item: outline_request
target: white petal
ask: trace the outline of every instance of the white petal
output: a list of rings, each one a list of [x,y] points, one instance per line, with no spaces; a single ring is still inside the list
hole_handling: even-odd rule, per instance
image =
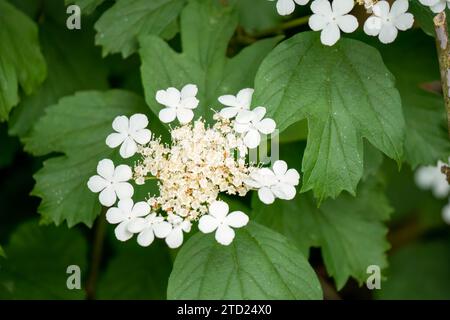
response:
[[[302,5],[302,6],[307,4],[309,1],[310,0],[294,0],[296,4],[297,3],[298,5]]]
[[[344,15],[348,13],[353,9],[354,5],[354,1],[352,0],[334,0],[332,4],[332,8],[334,13],[337,15]]]
[[[343,32],[347,33],[351,33],[355,31],[358,27],[358,20],[352,15],[345,15],[337,18],[337,22],[339,27]]]
[[[332,11],[330,3],[328,0],[316,0],[312,2],[311,7],[312,12],[318,14],[325,16],[330,16],[332,15]]]
[[[199,104],[199,100],[197,98],[193,97],[191,97],[183,99],[180,105],[180,108],[194,109],[197,108],[198,104]]]
[[[444,198],[448,196],[449,195],[450,187],[448,183],[444,177],[442,180],[436,182],[435,180],[434,185],[432,189],[433,191],[433,195],[437,198]]]
[[[249,217],[243,212],[239,211],[236,211],[232,212],[226,217],[225,222],[228,225],[234,228],[240,228],[244,226],[249,222]]]
[[[264,187],[258,190],[258,196],[261,201],[266,204],[272,204],[275,200],[274,194],[272,192],[269,188],[265,187]]]
[[[181,93],[175,88],[168,88],[166,91],[162,90],[158,91],[156,95],[156,98],[157,102],[161,104],[169,107],[174,108],[178,107],[180,102],[181,97]]]
[[[209,210],[209,214],[216,218],[217,219],[219,223],[223,220],[228,213],[229,211],[229,207],[227,203],[223,201],[215,201],[210,205]]]
[[[129,128],[129,121],[127,117],[125,116],[117,116],[113,121],[112,126],[114,130],[120,133],[127,133]]]
[[[238,133],[245,133],[249,131],[250,129],[250,125],[247,123],[240,123],[236,121],[234,124],[234,131]]]
[[[221,108],[220,115],[223,117],[229,119],[234,118],[237,114],[239,109],[235,107],[226,107],[222,109]]]
[[[240,123],[241,124],[245,124],[250,122],[255,118],[255,114],[253,111],[249,110],[240,110],[236,118],[236,122]]]
[[[163,222],[157,223],[153,226],[153,230],[156,237],[159,238],[165,238],[169,235],[172,230],[173,227],[172,226],[169,222],[165,221],[161,221]]]
[[[251,188],[257,189],[263,186],[262,185],[260,182],[259,182],[253,179],[246,179],[245,178],[244,183]]]
[[[126,182],[120,182],[115,185],[115,193],[116,193],[118,198],[120,199],[124,199],[131,198],[134,192],[134,190],[131,184]]]
[[[189,109],[181,108],[177,110],[177,118],[181,124],[185,124],[190,122],[193,119],[194,115],[193,111]]]
[[[278,0],[276,6],[277,10],[280,15],[288,15],[292,13],[295,9],[295,4],[293,0]]]
[[[379,33],[382,27],[382,22],[380,18],[379,17],[371,16],[366,21],[364,25],[364,32],[368,35],[373,36],[377,36]]]
[[[412,28],[412,27],[414,23],[414,18],[412,14],[410,13],[405,13],[405,14],[398,16],[395,21],[395,26],[400,30],[404,31],[409,29]]]
[[[274,132],[276,128],[276,124],[274,120],[269,118],[265,118],[254,126],[262,133],[268,135],[266,134],[270,134]]]
[[[92,192],[97,193],[101,191],[111,184],[103,178],[97,175],[91,177],[90,178],[87,184],[88,187]]]
[[[226,246],[232,243],[233,240],[235,236],[235,233],[233,229],[226,225],[222,225],[217,228],[215,235],[215,238],[217,241],[219,243]]]
[[[165,108],[159,111],[159,119],[164,123],[169,123],[175,120],[177,114],[177,110],[174,108]]]
[[[182,232],[181,228],[174,228],[170,233],[165,239],[166,244],[171,248],[173,249],[177,248],[181,246],[183,242],[183,230]]]
[[[114,171],[114,163],[109,159],[104,159],[100,161],[97,166],[97,173],[102,177],[109,181],[110,181],[113,179]]]
[[[340,30],[337,24],[331,23],[330,23],[322,30],[321,35],[321,41],[324,45],[331,46],[335,44],[340,38]]]
[[[139,234],[137,238],[137,241],[140,246],[144,247],[148,247],[153,242],[155,237],[152,228],[148,228],[139,233]]]
[[[436,167],[428,166],[424,167],[422,167],[416,171],[415,177],[415,181],[419,188],[423,189],[427,189],[431,187],[434,183],[435,179],[435,175]]]
[[[238,101],[236,97],[232,95],[223,95],[218,98],[218,101],[222,104],[226,106],[231,107],[239,108],[240,106]]]
[[[261,121],[264,117],[266,113],[266,108],[262,107],[257,107],[252,110],[254,114],[254,116],[253,121],[256,122]]]
[[[396,26],[390,25],[383,25],[382,29],[380,30],[379,39],[382,43],[387,44],[392,43],[396,38],[398,33],[397,28],[394,27]]]
[[[151,131],[148,129],[143,129],[133,132],[130,133],[131,136],[138,144],[143,145],[148,143],[151,139]]]
[[[280,183],[276,185],[277,186],[271,188],[272,192],[274,193],[276,197],[285,200],[291,200],[295,198],[296,192],[296,188],[291,185],[283,183]]]
[[[114,233],[115,231],[116,238],[121,241],[126,241],[130,239],[133,235],[132,233],[128,231],[127,227],[128,221],[123,221],[125,222],[122,222],[116,227]]]
[[[148,227],[148,221],[144,218],[135,218],[128,223],[127,227],[129,232],[135,233],[139,233]]]
[[[431,5],[431,10],[435,13],[439,13],[445,10],[446,6],[446,1],[444,0],[440,0],[438,3],[432,6]]]
[[[118,165],[114,172],[114,176],[113,178],[115,182],[124,182],[130,180],[132,177],[132,172],[131,168],[127,165]]]
[[[188,221],[184,221],[181,223],[181,227],[184,232],[190,232],[191,230],[191,228],[192,224]]]
[[[273,172],[278,176],[284,176],[286,173],[288,169],[288,166],[286,162],[282,160],[276,160],[273,166]]]
[[[219,224],[218,220],[213,216],[211,215],[205,215],[200,218],[198,225],[199,230],[205,234],[210,233],[217,229],[217,228]]]
[[[251,88],[247,88],[239,91],[236,97],[238,101],[240,109],[249,109],[251,104],[252,98],[254,91],[255,90]]]
[[[132,137],[127,137],[121,146],[120,151],[121,152],[119,152],[122,158],[126,159],[131,157],[135,154],[137,150],[137,146],[135,142]]]
[[[126,199],[121,199],[118,203],[118,208],[127,216],[131,216],[132,209],[134,204],[133,200],[130,198],[124,198]]]
[[[383,0],[384,1],[380,1],[375,4],[372,9],[374,14],[379,17],[387,17],[390,11],[390,6],[388,2]]]
[[[106,217],[107,221],[111,224],[117,224],[121,222],[126,218],[123,213],[119,208],[117,208],[113,207],[107,210]]]
[[[122,133],[112,133],[106,137],[106,145],[111,148],[115,148],[122,144],[127,137],[127,135]]]
[[[408,0],[397,0],[392,4],[390,12],[392,16],[396,17],[403,14],[407,11],[409,7],[409,3]]]
[[[198,92],[198,88],[196,85],[192,84],[188,84],[183,87],[181,91],[181,98],[183,99],[196,96]]]
[[[261,139],[260,133],[256,130],[252,129],[245,134],[243,141],[246,146],[251,149],[253,149],[259,146]]]
[[[142,201],[135,204],[132,210],[132,216],[135,217],[140,217],[148,215],[150,212],[150,207],[147,202]]]
[[[419,2],[425,6],[432,6],[437,4],[440,0],[419,0]]]
[[[129,122],[129,127],[130,131],[137,131],[143,129],[147,127],[149,122],[147,116],[143,114],[135,114],[131,116]]]
[[[327,25],[328,21],[329,20],[322,15],[318,14],[313,14],[309,19],[308,23],[310,27],[313,31],[317,31],[321,30]]]
[[[289,169],[284,176],[280,179],[281,181],[282,182],[295,186],[299,184],[300,176],[297,170],[295,169]]]
[[[117,197],[113,186],[109,186],[102,191],[99,196],[99,200],[102,205],[106,207],[110,207],[115,204]]]

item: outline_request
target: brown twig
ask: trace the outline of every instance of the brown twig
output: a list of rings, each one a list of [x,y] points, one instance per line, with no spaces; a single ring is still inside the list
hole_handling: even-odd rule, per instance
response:
[[[447,23],[447,19],[445,11],[440,13],[434,17],[434,21],[436,37],[437,48],[439,60],[440,69],[442,84],[443,91],[447,113],[449,136],[450,138],[450,47]]]
[[[450,185],[450,167],[446,165],[443,165],[441,168],[441,172],[446,175],[447,180]]]

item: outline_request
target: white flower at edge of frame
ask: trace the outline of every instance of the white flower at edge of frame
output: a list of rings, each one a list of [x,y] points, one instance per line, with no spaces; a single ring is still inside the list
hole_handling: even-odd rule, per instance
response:
[[[239,91],[236,96],[230,95],[224,95],[219,97],[218,100],[222,105],[226,106],[225,108],[221,109],[220,114],[223,117],[229,119],[234,118],[240,111],[245,110],[249,110],[251,103],[254,90],[255,89],[247,88]]]
[[[295,4],[301,5],[305,5],[310,1],[308,0],[277,0],[276,6],[278,14],[283,16],[292,14],[294,12],[295,8]],[[275,0],[270,0],[273,1]]]
[[[138,233],[137,241],[140,246],[146,247],[150,245],[154,240],[155,236],[161,239],[165,238],[169,235],[172,230],[172,226],[169,222],[165,221],[163,217],[156,214],[157,213],[153,213],[148,216],[144,218],[137,218],[132,221],[128,224],[128,231],[132,233]]]
[[[354,32],[358,27],[358,20],[352,15],[348,14],[354,7],[354,0],[334,0],[330,6],[329,0],[315,0],[311,5],[311,9],[314,14],[309,18],[309,25],[312,30],[317,31],[321,31],[321,41],[324,45],[333,46],[340,38],[340,32],[341,30],[346,33]]]
[[[433,195],[437,198],[444,198],[448,196],[450,192],[450,187],[446,179],[446,175],[441,172],[441,168],[444,163],[440,161],[436,166],[427,166],[421,167],[416,171],[415,176],[415,180],[418,187],[425,190],[432,189]]]
[[[231,228],[240,228],[245,226],[249,221],[248,215],[240,211],[236,211],[229,213],[229,208],[228,204],[222,201],[214,201],[209,208],[209,214],[205,215],[200,218],[198,226],[200,231],[204,233],[211,233],[215,231],[215,239],[221,244],[226,246],[232,243],[235,236],[235,231]]]
[[[440,13],[446,9],[446,7],[450,8],[450,1],[448,0],[419,0],[421,4],[425,5],[423,6],[428,6],[433,12],[437,14]]]
[[[172,229],[165,239],[166,244],[173,249],[180,247],[182,245],[184,237],[182,232],[190,232],[191,228],[191,223],[182,219],[182,218],[178,216],[173,214],[169,214],[167,218],[168,222],[172,225]]]
[[[123,199],[118,202],[118,206],[108,209],[106,216],[107,221],[112,224],[119,224],[115,229],[115,234],[118,240],[122,241],[126,241],[130,239],[134,234],[128,230],[128,225],[136,219],[148,215],[150,212],[150,206],[145,202],[139,202],[134,204],[132,199]]]
[[[296,194],[296,187],[299,183],[300,176],[296,169],[288,169],[287,162],[278,159],[273,166],[273,170],[266,168],[261,168],[250,175],[250,178],[245,181],[247,185],[258,190],[258,196],[261,201],[266,204],[272,204],[275,200],[277,198],[284,200],[292,200]]]
[[[259,146],[261,139],[261,134],[270,134],[274,132],[276,127],[276,124],[274,120],[269,118],[264,118],[267,110],[263,107],[257,107],[252,110],[244,110],[240,112],[237,116],[234,126],[234,130],[239,133],[244,135],[243,142],[248,148],[253,149]]]
[[[367,19],[364,25],[364,29],[365,33],[371,36],[377,36],[382,43],[387,44],[392,43],[397,38],[398,30],[404,31],[409,29],[413,26],[414,18],[412,14],[407,12],[409,5],[408,0],[396,0],[391,7],[388,2],[383,0],[378,2],[372,7],[373,15]]]
[[[119,116],[114,119],[112,126],[116,133],[111,133],[106,139],[106,144],[111,148],[115,148],[121,145],[120,150],[120,154],[122,158],[128,158],[133,156],[137,150],[137,144],[143,145],[148,143],[151,139],[151,132],[146,128],[148,124],[148,118],[143,114],[134,114],[129,119],[125,116]]]
[[[132,171],[130,167],[126,165],[120,165],[115,168],[113,162],[109,159],[102,159],[97,166],[97,171],[98,175],[95,175],[90,178],[87,185],[90,190],[95,193],[99,193],[99,201],[103,206],[110,207],[116,203],[117,198],[122,199],[131,198],[134,192],[134,190],[131,184],[127,182],[132,178]]]
[[[450,200],[449,198],[449,203],[443,208],[442,213],[442,217],[445,223],[449,224],[450,226]]]
[[[189,84],[183,87],[181,91],[175,88],[171,87],[166,90],[159,90],[156,94],[156,98],[157,102],[167,107],[159,111],[159,119],[164,123],[169,123],[173,121],[177,118],[181,124],[188,124],[194,117],[193,109],[197,108],[199,101],[196,97],[198,90],[197,85]]]

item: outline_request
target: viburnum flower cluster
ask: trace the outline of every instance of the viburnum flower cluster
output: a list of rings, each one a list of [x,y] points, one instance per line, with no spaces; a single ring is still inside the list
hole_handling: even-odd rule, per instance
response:
[[[270,204],[277,199],[289,200],[294,199],[301,175],[294,169],[289,169],[284,161],[275,161],[272,169],[247,160],[249,149],[257,148],[265,136],[273,133],[276,128],[275,120],[266,117],[266,108],[259,106],[251,110],[253,89],[243,89],[235,95],[223,95],[217,99],[224,107],[213,115],[214,124],[208,125],[202,118],[194,120],[194,112],[200,102],[196,97],[198,92],[197,85],[188,84],[180,90],[173,88],[157,91],[155,100],[163,106],[159,113],[159,119],[166,124],[177,120],[178,125],[170,126],[171,143],[164,143],[148,129],[148,118],[142,114],[116,117],[111,125],[114,131],[106,139],[106,144],[111,148],[119,148],[119,155],[125,159],[138,156],[133,167],[123,164],[117,166],[109,159],[100,160],[97,167],[97,175],[92,176],[87,184],[91,191],[99,194],[99,200],[102,205],[109,208],[106,214],[107,222],[117,225],[114,232],[118,240],[126,241],[137,235],[138,244],[145,247],[150,245],[156,238],[164,239],[170,248],[178,248],[183,242],[184,234],[191,231],[193,223],[198,222],[198,229],[204,233],[215,233],[216,240],[223,245],[229,245],[235,237],[234,229],[246,226],[250,218],[242,211],[230,211],[228,204],[221,199],[221,194],[244,196],[251,190],[257,190],[259,198],[263,203]],[[159,192],[137,202],[133,202],[134,189],[130,181],[143,186],[148,180],[156,180]]]
[[[341,32],[347,33],[351,33],[358,29],[359,24],[356,17],[350,14],[356,4],[364,6],[367,11],[370,15],[365,22],[363,28],[366,34],[373,36],[377,36],[381,42],[387,44],[392,42],[396,39],[399,30],[404,31],[411,28],[414,22],[414,18],[412,14],[408,12],[409,4],[408,0],[397,0],[393,2],[392,8],[388,1],[368,0],[334,0],[331,2],[327,0],[314,0],[311,4],[311,10],[313,13],[309,19],[309,25],[312,30],[317,31],[321,31],[321,42],[325,45],[332,46],[341,38]],[[295,4],[302,5],[308,4],[310,0],[277,0],[276,7],[280,15],[290,15],[295,9]],[[426,2],[443,2],[440,0],[420,0]]]

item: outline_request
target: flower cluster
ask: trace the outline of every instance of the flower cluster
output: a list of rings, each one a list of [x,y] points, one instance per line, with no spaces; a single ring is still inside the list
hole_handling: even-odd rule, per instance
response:
[[[408,0],[395,0],[391,7],[388,1],[380,0],[333,0],[331,3],[327,0],[314,0],[311,4],[311,9],[313,13],[309,19],[309,25],[312,30],[317,31],[321,31],[321,42],[326,45],[331,46],[335,44],[340,38],[341,32],[348,33],[352,33],[358,28],[359,24],[355,16],[350,14],[356,4],[363,5],[370,15],[365,22],[363,28],[366,34],[373,36],[377,36],[381,42],[386,44],[394,41],[398,34],[398,30],[403,31],[411,28],[414,22],[414,18],[412,14],[408,12],[409,5]],[[278,0],[276,5],[279,15],[290,15],[295,9],[295,4],[302,5],[308,4],[309,0]],[[420,0],[421,2],[438,3],[444,2],[445,8],[445,0]]]
[[[208,125],[202,118],[194,120],[194,111],[201,102],[197,99],[198,87],[189,83],[180,90],[173,88],[158,91],[155,98],[163,107],[159,113],[160,120],[166,124],[177,120],[180,124],[170,127],[171,143],[164,143],[147,128],[149,122],[144,114],[136,114],[130,117],[117,116],[111,125],[114,130],[106,139],[106,144],[111,148],[119,148],[119,155],[125,159],[138,155],[133,168],[123,164],[116,167],[110,159],[104,159],[98,163],[97,174],[90,178],[87,184],[91,191],[99,194],[99,200],[102,205],[109,208],[106,214],[107,222],[117,225],[114,232],[118,240],[127,241],[137,234],[137,243],[142,246],[148,246],[157,238],[164,239],[170,248],[177,248],[183,243],[184,233],[190,232],[193,223],[197,221],[199,230],[204,233],[215,233],[216,240],[223,245],[230,245],[235,235],[233,228],[242,228],[250,221],[247,215],[240,211],[229,212],[229,205],[220,199],[220,194],[244,196],[251,190],[257,190],[260,200],[267,204],[273,203],[276,198],[287,200],[294,199],[300,177],[296,169],[289,169],[284,161],[276,160],[272,168],[263,168],[262,164],[249,162],[246,156],[249,150],[258,147],[265,136],[273,133],[276,128],[275,120],[266,117],[266,109],[261,106],[251,109],[253,89],[243,89],[235,95],[223,95],[217,99],[224,107],[213,115],[214,124]],[[145,200],[135,203],[132,199],[134,189],[130,181],[142,186],[149,180],[157,180],[159,194],[149,194]]]
[[[427,190],[431,190],[433,194],[436,198],[443,199],[449,197],[449,203],[443,208],[442,213],[443,218],[446,223],[450,224],[450,186],[446,176],[442,171],[442,167],[449,164],[446,164],[440,161],[436,166],[425,166],[420,168],[416,171],[415,176],[416,184],[422,189]],[[449,162],[450,164],[450,157]]]

